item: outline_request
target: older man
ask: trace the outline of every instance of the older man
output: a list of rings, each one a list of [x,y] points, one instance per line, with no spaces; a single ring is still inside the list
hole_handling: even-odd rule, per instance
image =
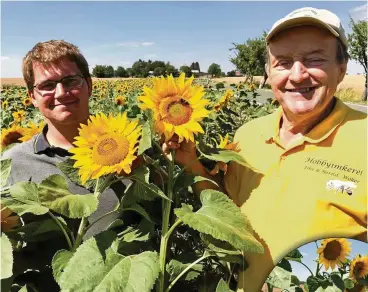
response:
[[[253,170],[231,163],[224,179],[224,189],[250,220],[256,235],[265,247],[264,255],[245,254],[250,267],[239,278],[239,291],[260,291],[262,284],[274,266],[290,251],[310,241],[328,237],[346,237],[367,240],[367,116],[350,108],[334,96],[337,86],[344,78],[348,62],[347,43],[344,30],[338,17],[329,11],[306,7],[299,9],[276,22],[267,36],[268,63],[266,68],[274,95],[281,106],[275,113],[252,121],[244,125],[236,132],[234,140],[239,142],[240,154],[253,166]],[[172,141],[168,143],[169,148],[176,148],[177,163],[184,164],[195,159],[194,145],[188,144],[179,145]],[[208,176],[200,163],[192,166],[191,171],[204,176]],[[212,186],[203,182],[195,187],[197,191]]]

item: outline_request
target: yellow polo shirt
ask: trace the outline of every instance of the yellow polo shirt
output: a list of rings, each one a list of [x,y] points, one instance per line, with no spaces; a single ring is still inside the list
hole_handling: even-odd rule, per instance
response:
[[[234,141],[239,142],[240,153],[257,170],[252,170],[231,162],[225,178],[225,188],[230,196],[250,221],[255,233],[265,247],[265,253],[261,255],[246,253],[245,255],[250,267],[239,275],[238,291],[256,292],[260,290],[265,280],[275,265],[288,253],[294,249],[314,240],[330,237],[348,237],[367,241],[367,114],[353,110],[337,99],[334,109],[328,117],[315,127],[305,136],[301,135],[297,141],[285,149],[279,144],[279,126],[282,113],[281,107],[272,114],[252,121],[244,125],[236,132]]]

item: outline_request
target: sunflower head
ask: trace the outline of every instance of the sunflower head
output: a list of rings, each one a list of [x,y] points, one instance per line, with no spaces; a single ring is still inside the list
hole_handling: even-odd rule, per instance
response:
[[[357,255],[352,261],[350,265],[350,278],[357,282],[363,279],[368,278],[368,255],[363,256],[359,255]]]
[[[138,97],[139,107],[143,110],[147,109],[152,110],[155,124],[155,128],[157,132],[164,135],[167,141],[176,133],[179,138],[179,143],[184,140],[190,141],[194,141],[194,134],[201,133],[205,133],[199,123],[203,118],[209,116],[209,111],[205,108],[210,102],[203,97],[205,93],[203,87],[192,85],[194,76],[186,80],[184,72],[176,81],[171,74],[169,77],[157,77],[153,78],[153,88],[146,86],[142,89],[144,94]]]
[[[318,258],[319,263],[323,264],[326,270],[329,268],[333,269],[337,266],[342,266],[346,259],[346,258],[351,251],[350,243],[347,239],[341,238],[329,238],[331,239],[326,239],[321,242],[321,246],[318,248],[317,252],[319,255],[319,260]]]
[[[234,94],[232,90],[228,88],[225,92],[223,96],[221,96],[221,97],[218,101],[214,106],[215,111],[218,111],[223,108],[227,106],[227,105],[231,99],[233,95]]]
[[[20,111],[13,112],[12,115],[14,119],[14,121],[18,122],[22,122],[24,120],[25,116],[25,111],[23,110],[18,110]]]
[[[1,147],[3,148],[8,146],[14,143],[21,143],[22,141],[21,139],[24,135],[24,129],[21,127],[15,124],[13,124],[13,126],[7,129],[2,129],[1,136]]]
[[[4,101],[2,101],[1,106],[2,109],[5,110],[8,108],[8,101],[6,100]]]
[[[33,136],[41,132],[44,127],[45,124],[44,121],[41,121],[39,125],[37,125],[33,122],[31,120],[25,128],[23,128],[23,138],[22,136],[19,140],[23,142],[30,140]]]
[[[22,102],[25,107],[27,107],[31,105],[32,105],[32,101],[31,98],[26,97],[26,98],[23,99]]]
[[[117,96],[115,99],[115,103],[120,106],[124,105],[126,101],[125,97],[121,95]]]
[[[72,157],[75,161],[74,167],[79,168],[79,174],[83,184],[89,179],[96,179],[104,175],[115,173],[119,174],[123,172],[127,174],[131,173],[131,166],[136,157],[136,151],[138,147],[138,141],[141,134],[141,126],[138,126],[138,121],[128,121],[126,113],[120,114],[115,117],[102,114],[91,117],[86,126],[82,124],[79,130],[79,135],[74,143],[76,147],[69,150],[73,155]]]

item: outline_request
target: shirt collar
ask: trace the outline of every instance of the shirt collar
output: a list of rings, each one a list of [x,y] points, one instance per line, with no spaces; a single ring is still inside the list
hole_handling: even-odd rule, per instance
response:
[[[34,152],[35,154],[39,154],[43,153],[55,155],[56,154],[60,156],[71,156],[72,154],[70,153],[65,149],[59,147],[55,147],[49,144],[49,143],[46,138],[46,134],[48,129],[47,123],[41,133],[37,134],[33,144],[34,148]]]
[[[344,120],[348,111],[348,106],[343,103],[339,98],[335,98],[336,102],[334,108],[330,114],[321,122],[317,125],[308,133],[303,137],[306,142],[313,143],[318,143],[324,140],[329,137],[332,133]],[[271,143],[277,140],[279,135],[280,127],[280,123],[282,116],[282,108],[281,106],[272,114],[271,121],[271,127],[263,129],[263,133],[266,143]]]

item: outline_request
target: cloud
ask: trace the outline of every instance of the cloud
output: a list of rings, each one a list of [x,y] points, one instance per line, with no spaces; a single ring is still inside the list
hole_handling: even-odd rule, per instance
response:
[[[152,42],[121,42],[123,43],[119,43],[115,44],[118,46],[129,47],[134,47],[151,46],[155,44]]]
[[[353,20],[358,21],[367,20],[368,4],[363,4],[365,5],[358,6],[354,8],[349,11],[350,14],[353,19]]]
[[[6,60],[10,60],[10,57],[6,56],[0,56],[0,60],[2,61]]]

